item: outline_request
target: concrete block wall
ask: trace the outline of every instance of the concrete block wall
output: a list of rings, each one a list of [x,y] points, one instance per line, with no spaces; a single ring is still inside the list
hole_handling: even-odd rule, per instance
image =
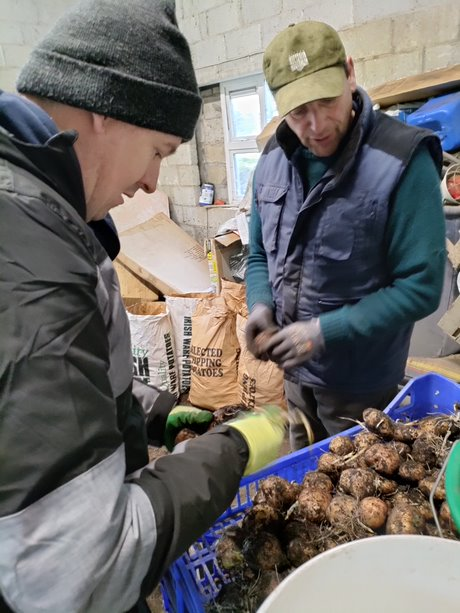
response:
[[[460,3],[449,0],[386,0],[385,4],[372,0],[235,0],[176,0],[176,10],[180,27],[189,40],[198,80],[203,94],[203,107],[195,139],[181,146],[176,154],[164,161],[158,186],[170,196],[172,218],[198,240],[211,236],[222,223],[235,214],[235,210],[227,207],[202,208],[197,206],[201,183],[208,181],[216,184],[216,197],[228,201],[223,133],[222,110],[220,105],[219,82],[261,72],[263,50],[276,33],[291,23],[306,19],[325,20],[340,31],[348,53],[354,57],[359,83],[368,89],[392,80],[459,63],[460,54]],[[12,92],[19,68],[26,60],[32,47],[66,8],[77,0],[0,0],[0,87]]]
[[[369,88],[397,79],[458,63],[460,55],[460,4],[451,0],[387,0],[383,3],[371,0],[253,0],[176,0],[176,7],[179,23],[190,43],[199,84],[203,86],[261,71],[263,50],[276,33],[291,23],[308,19],[325,21],[340,31],[348,52],[356,61],[359,81],[364,87]]]
[[[50,27],[66,9],[73,4],[76,0],[0,0],[0,88],[10,92],[14,92],[16,78],[20,68],[26,61],[35,43],[48,31]]]

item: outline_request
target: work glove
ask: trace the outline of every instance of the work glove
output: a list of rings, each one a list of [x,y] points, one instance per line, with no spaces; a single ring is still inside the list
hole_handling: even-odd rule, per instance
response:
[[[178,405],[170,411],[167,417],[165,428],[164,437],[165,445],[170,452],[174,447],[174,441],[179,431],[184,428],[189,427],[203,434],[213,418],[213,412],[197,408],[192,406]]]
[[[245,440],[247,444],[249,452],[249,456],[244,475],[249,475],[259,470],[269,463],[273,461],[278,457],[280,448],[285,434],[285,426],[287,419],[280,408],[274,405],[268,405],[262,409],[252,412],[241,413],[239,417],[226,423],[225,425],[238,430]]]
[[[278,330],[274,320],[273,310],[268,306],[261,303],[257,303],[249,315],[246,326],[246,343],[249,350],[256,358],[267,361],[269,358],[260,348],[270,336]]]
[[[321,330],[319,318],[315,318],[307,321],[299,321],[288,325],[274,334],[265,342],[260,346],[260,350],[267,353],[272,361],[278,363],[280,367],[284,369],[291,368],[305,362],[324,349],[324,340]]]

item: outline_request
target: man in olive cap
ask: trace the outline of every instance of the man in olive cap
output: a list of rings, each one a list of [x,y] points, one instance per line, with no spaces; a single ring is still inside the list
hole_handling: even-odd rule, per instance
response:
[[[374,110],[368,94],[357,86],[352,58],[347,56],[337,32],[325,23],[309,21],[292,25],[276,36],[265,51],[263,62],[264,72],[283,121],[265,148],[255,171],[255,186],[250,229],[250,252],[247,274],[247,297],[250,313],[247,326],[247,344],[255,356],[276,361],[285,371],[285,387],[290,415],[291,447],[297,449],[350,427],[368,406],[385,408],[403,379],[413,323],[437,309],[443,284],[445,257],[445,231],[439,183],[442,154],[439,140],[431,131],[416,129]]]
[[[110,209],[140,189],[150,193],[155,190],[161,161],[192,137],[201,106],[188,45],[177,27],[172,0],[87,0],[75,5],[37,46],[17,79],[20,96],[0,92],[0,487],[0,611],[113,613],[148,610],[142,598],[150,592],[168,566],[198,538],[230,504],[243,474],[252,472],[275,458],[283,436],[283,423],[276,410],[241,418],[175,448],[175,452],[148,465],[147,432],[157,443],[172,442],[179,427],[188,424],[205,426],[213,415],[192,407],[159,406],[154,390],[133,380],[129,328],[111,259],[117,252],[117,237],[107,225],[97,239],[88,222],[104,222]]]

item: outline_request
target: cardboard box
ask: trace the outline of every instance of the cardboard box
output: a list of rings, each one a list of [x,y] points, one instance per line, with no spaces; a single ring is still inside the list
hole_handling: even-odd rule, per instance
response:
[[[221,289],[221,280],[223,279],[231,281],[235,281],[230,264],[230,257],[236,255],[241,251],[242,245],[240,237],[236,232],[231,232],[224,235],[205,240],[204,247],[209,269],[209,273],[213,289],[216,293],[220,293]]]
[[[143,223],[130,228],[120,233],[121,252],[118,257],[119,262],[138,277],[144,280],[159,293],[166,294],[183,294],[199,292],[208,292],[211,285],[207,259],[201,245],[197,242],[163,213],[158,213]]]
[[[120,291],[121,295],[124,300],[133,300],[130,304],[141,301],[158,301],[158,294],[150,284],[143,279],[134,274],[130,269],[125,266],[119,261],[115,260],[113,264],[118,276],[120,287]]]
[[[458,297],[453,303],[449,310],[445,313],[438,323],[439,327],[455,341],[460,344],[460,297]]]
[[[400,103],[426,99],[435,96],[444,94],[460,89],[460,64],[457,65],[421,74],[408,77],[384,84],[369,90],[369,94],[374,104],[377,103],[383,108]]]
[[[118,233],[124,232],[147,221],[158,213],[164,213],[168,218],[170,217],[169,208],[169,201],[168,197],[164,192],[157,190],[151,195],[139,189],[132,198],[124,197],[124,204],[111,209],[110,213],[115,223]]]

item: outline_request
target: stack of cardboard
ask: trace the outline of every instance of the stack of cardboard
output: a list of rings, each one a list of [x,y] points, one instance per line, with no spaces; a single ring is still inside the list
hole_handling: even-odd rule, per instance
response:
[[[208,291],[211,286],[207,261],[202,246],[198,243],[169,218],[169,209],[167,196],[159,191],[149,195],[139,191],[133,199],[126,199],[124,204],[111,212],[118,230],[121,247],[121,251],[115,263],[121,286],[122,296],[126,299],[155,300],[162,294],[182,294]]]

